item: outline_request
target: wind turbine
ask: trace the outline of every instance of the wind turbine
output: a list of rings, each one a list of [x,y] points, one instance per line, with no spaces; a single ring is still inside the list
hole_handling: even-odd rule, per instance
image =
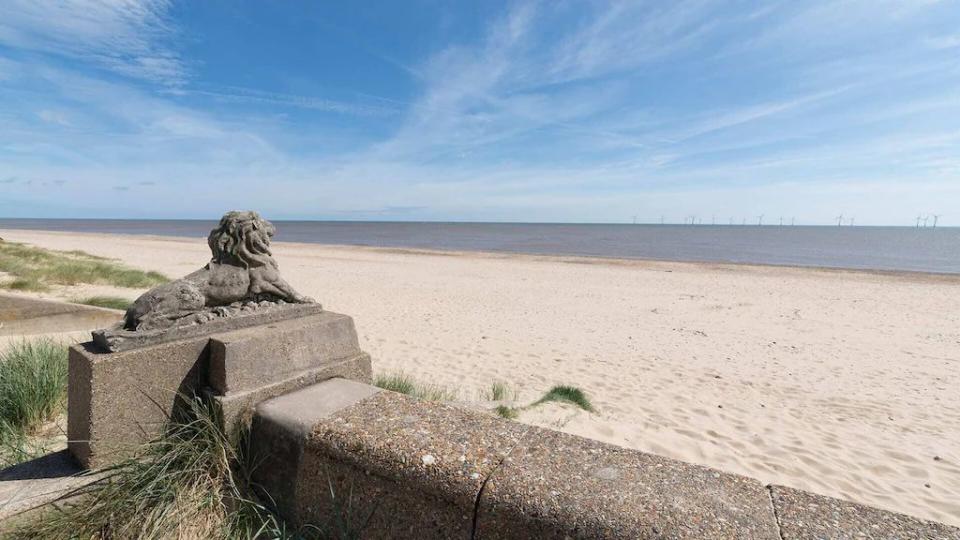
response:
[[[837,225],[838,227],[842,226],[843,217],[844,217],[842,213],[837,217]]]
[[[764,214],[762,214],[758,216],[758,226],[762,226],[763,218],[764,218]]]
[[[783,218],[784,217],[780,216],[779,221],[779,226],[782,227],[783,225]]]
[[[919,214],[916,219],[916,228],[919,229],[920,227],[920,223],[922,219],[922,218]]]
[[[933,215],[934,220],[933,225],[934,230],[937,226],[939,218],[942,215]]]
[[[929,216],[924,216],[923,219],[923,228],[927,228],[927,224],[928,222]]]

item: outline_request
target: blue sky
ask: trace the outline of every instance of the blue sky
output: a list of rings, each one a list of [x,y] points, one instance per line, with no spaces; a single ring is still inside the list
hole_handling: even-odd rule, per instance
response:
[[[271,218],[609,222],[699,219],[719,222],[796,217],[798,223],[831,223],[840,212],[862,224],[912,224],[918,214],[943,214],[941,224],[960,224],[960,0],[572,2],[293,2],[122,0],[101,1],[0,0],[0,217],[214,218],[229,208],[257,209]]]

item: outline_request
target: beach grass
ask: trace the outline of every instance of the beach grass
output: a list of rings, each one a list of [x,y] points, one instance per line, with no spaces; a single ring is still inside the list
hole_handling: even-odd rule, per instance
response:
[[[121,310],[125,310],[132,304],[131,300],[125,298],[110,296],[93,296],[89,297],[70,300],[72,303],[88,305],[98,307]]]
[[[458,393],[455,389],[451,389],[438,384],[421,383],[417,381],[412,377],[402,371],[388,374],[381,374],[376,377],[374,381],[374,385],[380,388],[404,394],[426,401],[453,401],[458,399]]]
[[[17,520],[9,530],[10,538],[35,540],[84,539],[149,539],[198,538],[217,540],[247,539],[296,540],[355,540],[363,537],[363,532],[376,508],[355,505],[352,496],[343,496],[330,487],[333,511],[328,523],[306,525],[297,529],[289,526],[255,495],[256,485],[251,477],[258,459],[250,453],[248,433],[231,436],[223,429],[223,418],[219,407],[199,397],[183,396],[184,408],[167,425],[161,435],[141,447],[135,455],[116,464],[91,472],[100,478]]]
[[[494,381],[489,388],[482,391],[480,393],[481,398],[488,401],[493,401],[516,400],[518,395],[517,390],[504,381]]]
[[[166,282],[168,278],[158,272],[137,270],[107,259],[76,250],[67,252],[48,250],[23,244],[10,242],[0,242],[0,271],[14,278],[0,286],[11,289],[29,291],[44,291],[55,285],[99,284],[133,288],[149,287]]]
[[[494,410],[497,415],[503,418],[508,419],[516,419],[519,415],[519,410],[515,408],[504,405],[498,405]]]
[[[253,538],[301,538],[302,534],[294,535],[270,512],[251,495],[248,461],[239,444],[225,433],[217,409],[196,398],[184,398],[189,405],[182,419],[170,422],[163,435],[142,447],[136,456],[96,472],[103,473],[101,478],[71,494],[68,499],[44,509],[31,520],[18,526],[14,533],[16,538],[32,539],[87,538],[208,538],[216,539]]]
[[[374,386],[387,390],[409,395],[413,395],[414,391],[416,387],[416,383],[413,378],[402,372],[396,372],[389,374],[381,374],[376,377],[374,381]]]
[[[31,438],[43,427],[53,421],[64,412],[66,404],[67,374],[67,351],[64,346],[49,339],[13,342],[0,355],[0,466],[7,466],[30,459],[43,449],[43,444]]]
[[[551,402],[569,403],[579,407],[588,412],[594,412],[595,410],[585,393],[577,387],[564,385],[555,385],[538,400],[528,406],[531,407]]]

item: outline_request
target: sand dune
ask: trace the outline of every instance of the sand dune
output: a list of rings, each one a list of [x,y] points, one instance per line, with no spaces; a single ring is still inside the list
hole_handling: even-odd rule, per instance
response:
[[[880,274],[769,267],[621,261],[483,254],[451,254],[277,243],[274,251],[289,282],[330,309],[355,316],[363,346],[374,356],[376,371],[403,370],[419,378],[455,387],[468,399],[497,379],[517,386],[521,401],[531,400],[555,383],[574,384],[586,390],[600,411],[594,415],[555,405],[520,418],[581,435],[910,514],[960,526],[960,277]],[[4,230],[0,237],[57,249],[80,249],[176,277],[195,269],[209,256],[203,239],[193,240]],[[83,296],[82,289],[55,292],[62,297]]]

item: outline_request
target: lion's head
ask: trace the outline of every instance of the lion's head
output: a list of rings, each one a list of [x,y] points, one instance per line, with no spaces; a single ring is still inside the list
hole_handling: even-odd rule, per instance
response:
[[[208,237],[208,243],[212,253],[212,261],[219,264],[227,264],[240,265],[248,268],[268,265],[277,266],[270,251],[270,239],[275,233],[276,229],[270,222],[260,217],[258,213],[253,211],[231,211],[224,214],[216,228],[212,230]]]

